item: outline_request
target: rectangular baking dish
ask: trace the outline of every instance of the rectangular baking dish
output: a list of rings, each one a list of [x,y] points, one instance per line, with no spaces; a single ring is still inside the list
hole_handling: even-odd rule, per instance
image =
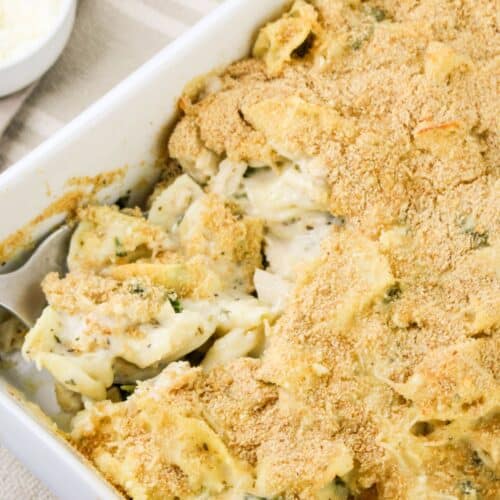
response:
[[[172,43],[95,104],[51,138],[0,176],[0,243],[30,223],[29,233],[19,233],[23,238],[10,238],[11,246],[23,243],[27,234],[33,240],[49,230],[64,218],[66,204],[53,205],[64,196],[70,199],[76,188],[91,190],[96,183],[83,181],[75,183],[74,178],[86,178],[117,171],[121,174],[104,176],[109,181],[98,190],[96,197],[102,203],[111,203],[132,188],[150,186],[158,176],[158,148],[166,129],[175,117],[177,100],[186,84],[195,77],[227,64],[248,54],[256,30],[264,23],[278,14],[286,2],[282,0],[228,0],[184,35]],[[6,375],[0,370],[0,440],[61,498],[80,500],[118,498],[117,494],[44,420],[34,406],[19,397],[11,384],[16,385],[16,375]],[[32,400],[44,406],[44,376],[37,381],[42,390]],[[34,219],[50,206],[57,207],[39,222]],[[9,268],[9,262],[3,263],[3,272]]]

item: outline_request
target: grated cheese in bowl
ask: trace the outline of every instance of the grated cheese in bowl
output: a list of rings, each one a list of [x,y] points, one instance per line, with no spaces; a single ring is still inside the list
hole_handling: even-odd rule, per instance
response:
[[[0,66],[6,65],[28,53],[44,38],[48,36],[57,21],[63,3],[62,0],[0,0]]]

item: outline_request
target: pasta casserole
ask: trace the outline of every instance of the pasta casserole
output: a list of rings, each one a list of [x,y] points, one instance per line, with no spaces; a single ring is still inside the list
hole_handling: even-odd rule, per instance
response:
[[[60,407],[74,415],[68,439],[121,493],[133,499],[496,499],[500,497],[500,196],[498,130],[498,78],[500,65],[497,4],[492,0],[298,0],[258,32],[251,56],[189,84],[179,101],[180,117],[169,137],[165,173],[144,207],[86,205],[78,208],[65,277],[50,273],[42,282],[48,305],[27,336],[14,318],[0,318],[3,351],[22,346],[23,357],[52,374]]]

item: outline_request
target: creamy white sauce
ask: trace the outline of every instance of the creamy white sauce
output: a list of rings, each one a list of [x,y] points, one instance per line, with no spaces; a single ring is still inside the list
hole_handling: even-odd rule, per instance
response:
[[[69,314],[48,308],[28,335],[23,348],[40,366],[46,368],[69,389],[95,399],[102,399],[113,380],[113,361],[120,359],[140,369],[160,369],[162,365],[177,360],[201,347],[212,336],[230,335],[226,341],[214,344],[206,366],[214,366],[222,360],[245,355],[262,342],[262,334],[267,324],[283,311],[300,269],[320,255],[322,241],[330,234],[332,225],[343,223],[328,213],[328,190],[319,164],[288,164],[276,171],[269,168],[261,168],[248,171],[245,164],[223,160],[215,176],[210,179],[204,190],[187,175],[181,176],[156,197],[149,211],[148,221],[166,230],[173,249],[181,251],[185,243],[197,239],[203,222],[205,193],[210,192],[239,205],[240,212],[262,219],[264,227],[264,251],[267,270],[255,269],[254,280],[257,297],[247,294],[243,267],[229,259],[210,260],[212,241],[207,237],[207,265],[220,279],[222,288],[214,288],[212,297],[204,299],[181,299],[181,311],[175,311],[167,297],[154,318],[136,315],[133,307],[118,301],[88,304],[79,314]],[[125,227],[120,223],[109,222],[109,245],[103,245],[104,251],[114,253],[113,235],[122,234],[123,241],[128,240],[132,229],[131,224]],[[72,237],[79,242],[85,233],[96,228],[82,224]],[[306,170],[314,170],[314,174],[306,175]]]
[[[0,0],[0,66],[5,65],[28,53],[36,46],[39,41],[48,36],[57,21],[62,5],[62,0]]]
[[[265,254],[269,264],[269,270],[287,280],[294,282],[299,269],[320,256],[321,242],[330,234],[332,222],[328,214],[319,213],[312,215],[306,214],[302,217],[287,223],[269,225],[269,230],[265,238]]]
[[[269,168],[260,168],[253,171],[248,175],[239,174],[239,190],[223,193],[227,196],[232,196],[248,214],[263,219],[265,224],[264,253],[269,264],[268,271],[277,275],[282,279],[293,282],[299,267],[319,257],[322,242],[331,232],[331,225],[338,224],[337,220],[328,213],[328,191],[325,179],[322,173],[321,164],[308,161],[300,165],[290,164],[281,169],[279,173]]]

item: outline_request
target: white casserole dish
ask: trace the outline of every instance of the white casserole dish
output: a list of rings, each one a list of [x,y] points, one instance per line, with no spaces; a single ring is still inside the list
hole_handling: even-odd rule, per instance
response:
[[[151,184],[159,174],[155,162],[159,140],[166,125],[175,117],[176,101],[185,85],[196,76],[203,74],[248,54],[255,31],[270,18],[276,16],[286,2],[282,0],[228,0],[187,33],[175,41],[67,126],[0,176],[0,242],[26,225],[56,200],[74,191],[75,185],[67,182],[74,178],[93,176],[126,167],[125,173],[97,193],[97,198],[104,203],[110,203],[137,184]],[[15,397],[6,382],[16,383],[15,374],[7,377],[0,370],[0,441],[11,450],[60,497],[79,500],[116,498],[116,494],[65,442],[43,424],[29,408]],[[36,238],[61,221],[65,213],[59,212],[33,226],[32,237]],[[42,386],[33,399],[45,406],[48,391],[43,391],[43,382],[38,381]],[[2,269],[9,269],[8,263]]]

